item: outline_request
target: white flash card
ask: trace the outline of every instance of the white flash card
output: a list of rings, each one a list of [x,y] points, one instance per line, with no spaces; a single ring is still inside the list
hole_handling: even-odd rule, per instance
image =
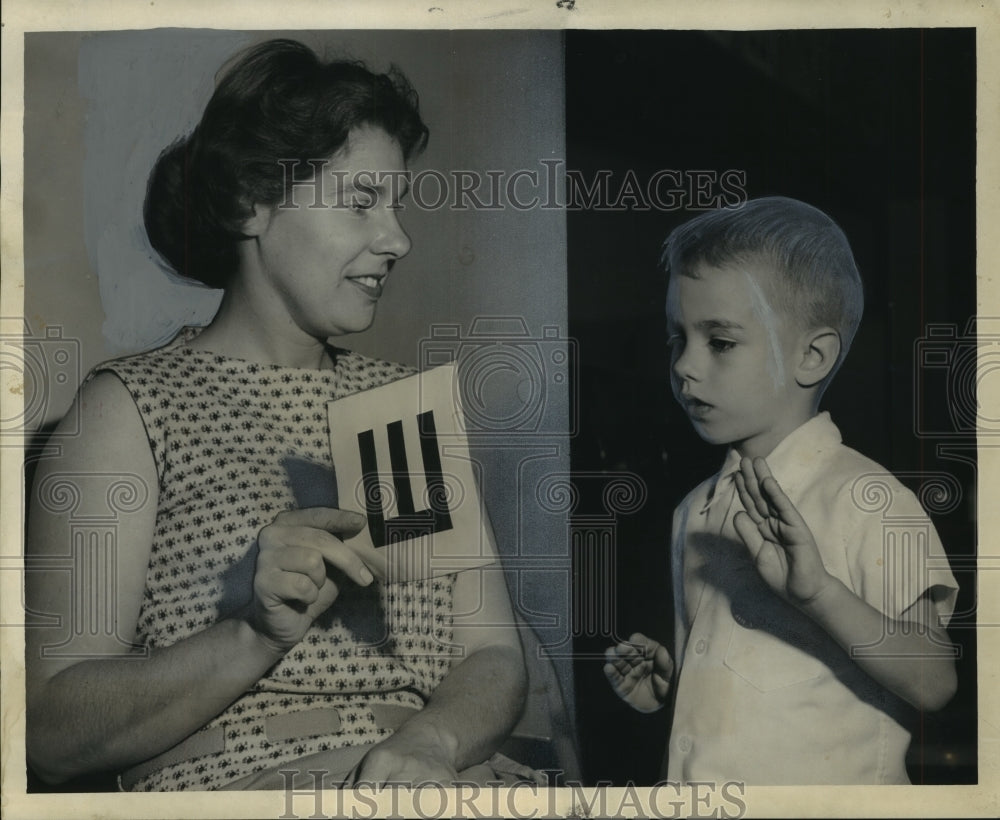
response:
[[[392,582],[422,579],[494,563],[496,554],[470,457],[462,413],[455,384],[455,366],[451,364],[328,403],[331,448],[341,509],[361,510],[369,523],[358,535],[346,541],[380,580]]]

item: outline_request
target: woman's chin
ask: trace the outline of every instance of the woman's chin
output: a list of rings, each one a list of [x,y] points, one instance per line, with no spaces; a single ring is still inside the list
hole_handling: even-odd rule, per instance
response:
[[[361,317],[338,323],[329,334],[329,338],[346,335],[361,333],[368,330],[373,326],[375,318],[374,308],[367,317]]]

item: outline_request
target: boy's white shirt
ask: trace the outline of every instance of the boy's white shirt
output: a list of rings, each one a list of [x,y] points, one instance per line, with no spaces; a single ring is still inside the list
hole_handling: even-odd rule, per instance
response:
[[[673,782],[739,780],[750,784],[907,783],[905,756],[911,735],[902,724],[913,709],[869,679],[816,623],[765,587],[733,525],[733,515],[742,508],[732,478],[740,459],[731,449],[720,472],[691,491],[675,512],[672,554],[677,633],[675,647],[680,666],[666,775]],[[915,497],[881,466],[842,444],[840,434],[827,413],[821,413],[788,435],[767,458],[770,470],[812,530],[827,570],[875,608],[896,619],[932,586],[937,613],[945,624],[953,611],[957,587],[935,529]]]

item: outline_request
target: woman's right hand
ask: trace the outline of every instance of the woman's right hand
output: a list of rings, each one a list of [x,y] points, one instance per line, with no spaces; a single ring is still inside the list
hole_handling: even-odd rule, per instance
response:
[[[343,543],[343,539],[356,535],[366,524],[366,518],[359,513],[326,507],[315,507],[285,511],[278,514],[272,523],[261,530],[258,539],[259,549],[253,587],[254,594],[249,621],[261,641],[276,654],[283,655],[300,641],[314,620],[331,606],[338,596],[344,577],[365,587],[374,581],[372,573],[358,555]]]

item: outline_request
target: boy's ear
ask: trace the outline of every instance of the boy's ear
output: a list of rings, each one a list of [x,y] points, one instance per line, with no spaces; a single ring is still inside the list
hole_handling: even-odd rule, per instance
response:
[[[812,387],[820,383],[828,376],[838,359],[841,348],[841,340],[838,332],[832,328],[825,327],[809,331],[803,336],[800,348],[802,354],[796,368],[796,380],[801,387]]]

